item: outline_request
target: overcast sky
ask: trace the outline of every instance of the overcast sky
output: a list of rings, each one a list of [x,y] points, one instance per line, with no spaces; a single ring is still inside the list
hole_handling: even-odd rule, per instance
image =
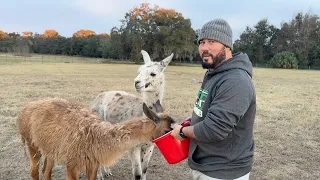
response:
[[[320,0],[245,0],[241,1],[237,0],[222,0],[218,1],[210,0],[204,0],[200,1],[196,0],[53,0],[49,1],[45,0],[1,0],[0,13],[0,30],[7,32],[17,32],[30,31],[39,33],[43,33],[46,29],[55,29],[61,35],[68,37],[72,36],[72,34],[80,29],[89,29],[94,31],[99,34],[105,32],[109,34],[112,27],[120,27],[119,20],[123,18],[126,12],[135,7],[139,7],[141,3],[147,2],[153,5],[155,4],[163,8],[172,9],[182,13],[185,18],[191,19],[193,29],[200,29],[203,24],[215,18],[222,18],[227,20],[233,29],[234,40],[239,37],[240,33],[244,30],[246,26],[253,26],[263,18],[268,18],[269,22],[275,26],[280,27],[281,22],[291,20],[297,13],[301,12],[305,13],[309,12],[320,15]]]

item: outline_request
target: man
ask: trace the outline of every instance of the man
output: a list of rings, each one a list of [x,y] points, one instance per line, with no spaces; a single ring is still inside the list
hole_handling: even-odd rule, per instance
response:
[[[175,125],[172,136],[180,140],[189,137],[191,140],[189,152],[188,163],[192,170],[193,180],[238,179],[249,179],[249,175],[253,164],[254,144],[253,133],[253,127],[256,111],[256,99],[255,90],[251,79],[252,73],[252,65],[247,55],[242,53],[232,54],[233,47],[232,40],[232,32],[231,28],[225,20],[220,19],[216,19],[205,24],[202,28],[198,38],[199,52],[202,59],[202,64],[203,68],[208,69],[205,75],[194,107],[190,126],[184,127],[180,125]]]

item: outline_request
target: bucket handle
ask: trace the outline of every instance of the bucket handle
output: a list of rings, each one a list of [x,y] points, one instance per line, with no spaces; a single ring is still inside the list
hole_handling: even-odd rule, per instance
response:
[[[186,126],[190,126],[191,118],[188,118],[184,120],[181,124],[181,125],[185,127]]]

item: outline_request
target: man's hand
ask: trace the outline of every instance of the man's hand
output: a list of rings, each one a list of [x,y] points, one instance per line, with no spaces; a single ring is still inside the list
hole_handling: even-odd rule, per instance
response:
[[[184,135],[188,137],[189,138],[190,138],[194,139],[198,141],[200,140],[195,136],[194,131],[194,127],[192,126],[184,126],[183,131]],[[183,125],[177,124],[175,124],[171,134],[174,138],[178,140],[181,140],[186,139],[180,136],[180,130],[182,126]]]
[[[182,128],[183,126],[179,124],[176,124],[176,126],[175,124],[171,134],[175,139],[179,140],[183,140],[184,138],[181,137],[179,133],[180,133],[181,126]]]

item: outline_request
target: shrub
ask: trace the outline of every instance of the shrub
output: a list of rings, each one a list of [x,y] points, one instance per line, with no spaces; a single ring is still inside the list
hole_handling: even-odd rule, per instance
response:
[[[290,52],[285,51],[277,54],[273,57],[269,63],[270,66],[274,68],[294,69],[297,69],[298,67],[298,61],[294,54]]]

